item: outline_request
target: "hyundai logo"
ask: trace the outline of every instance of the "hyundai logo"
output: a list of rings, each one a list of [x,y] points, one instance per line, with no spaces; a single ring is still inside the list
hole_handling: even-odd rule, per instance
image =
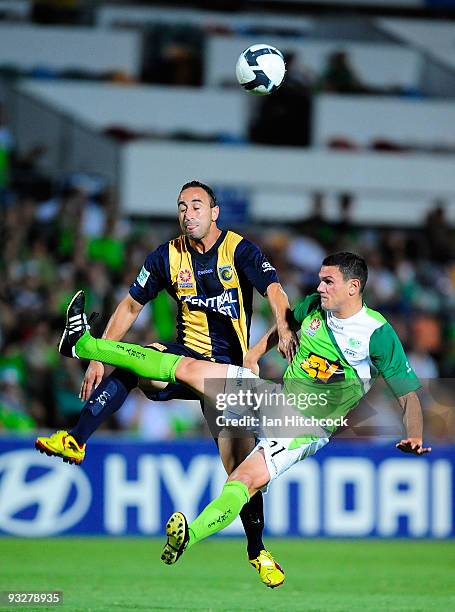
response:
[[[74,469],[61,462],[50,461],[48,457],[38,455],[34,450],[18,450],[3,454],[0,458],[0,530],[16,535],[27,536],[47,536],[61,532],[78,523],[86,513],[91,503],[91,487],[87,477],[81,469]],[[25,518],[20,514],[32,507],[37,510],[32,518]],[[39,472],[34,479],[30,479],[32,468],[38,468]]]

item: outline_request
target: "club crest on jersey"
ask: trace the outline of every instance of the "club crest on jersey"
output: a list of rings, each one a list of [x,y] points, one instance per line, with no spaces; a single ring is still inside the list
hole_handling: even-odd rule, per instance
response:
[[[321,324],[321,320],[317,318],[313,318],[310,322],[308,327],[303,332],[310,336],[315,336],[318,329],[320,328]]]
[[[179,281],[177,285],[181,288],[193,288],[194,286],[193,282],[191,282],[192,278],[192,274],[190,270],[188,269],[183,269],[179,271],[178,276]]]
[[[222,280],[228,281],[232,279],[233,275],[232,265],[225,265],[223,266],[218,267],[218,271],[220,276]]]

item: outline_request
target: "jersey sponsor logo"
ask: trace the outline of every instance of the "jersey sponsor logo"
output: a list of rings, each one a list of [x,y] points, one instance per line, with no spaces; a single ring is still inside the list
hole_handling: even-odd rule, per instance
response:
[[[275,269],[268,261],[264,261],[262,264],[262,271],[265,273],[271,271],[275,271]]]
[[[195,283],[191,282],[192,278],[192,274],[190,270],[188,269],[183,269],[179,271],[178,276],[179,281],[178,286],[181,288],[193,288]]]
[[[150,275],[150,272],[146,270],[144,266],[143,266],[136,280],[139,285],[144,288],[147,281]]]
[[[352,350],[352,349],[347,348],[343,350],[343,352],[344,354],[349,356],[354,357],[358,354],[357,351]]]
[[[182,296],[182,301],[187,303],[191,309],[193,308],[204,309],[222,314],[234,319],[239,319],[238,289],[234,288],[235,289],[227,289],[217,296],[210,297],[195,295],[197,296]]]
[[[209,268],[209,269],[198,270],[197,272],[198,276],[200,276],[208,274],[213,273],[213,268]]]
[[[360,347],[362,343],[361,341],[353,338],[349,338],[348,343],[350,347],[355,348],[360,348]]]
[[[304,331],[304,333],[311,336],[315,336],[318,329],[320,328],[321,324],[321,320],[318,318],[313,318],[309,324],[309,325]]]
[[[233,276],[233,272],[232,267],[231,265],[226,265],[218,267],[218,271],[220,276],[223,280],[227,281],[231,280]]]
[[[326,358],[316,354],[312,353],[299,365],[309,376],[317,381],[325,383],[343,380],[345,379],[345,373],[339,361],[331,361]]]

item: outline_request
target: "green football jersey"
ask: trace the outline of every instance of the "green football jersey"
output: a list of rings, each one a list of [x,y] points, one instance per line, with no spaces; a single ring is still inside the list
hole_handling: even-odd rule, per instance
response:
[[[284,374],[285,394],[294,396],[294,405],[299,406],[298,395],[311,393],[318,398],[309,404],[306,396],[303,411],[305,416],[319,418],[336,418],[345,415],[354,408],[371,387],[377,377],[381,374],[397,398],[422,386],[410,366],[401,343],[394,329],[380,313],[369,308],[364,304],[359,312],[349,318],[341,319],[322,309],[319,295],[316,293],[308,296],[296,306],[293,312],[294,319],[301,324],[301,335],[298,351]],[[331,431],[337,428],[325,427]]]

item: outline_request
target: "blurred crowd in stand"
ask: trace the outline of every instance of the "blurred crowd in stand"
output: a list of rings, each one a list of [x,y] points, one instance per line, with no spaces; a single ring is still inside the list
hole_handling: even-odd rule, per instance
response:
[[[56,182],[38,171],[35,161],[40,152],[36,150],[18,159],[7,124],[0,120],[1,283],[0,288],[0,430],[23,431],[72,426],[82,406],[78,394],[86,364],[59,357],[56,348],[67,303],[76,289],[84,288],[88,298],[88,310],[102,313],[93,331],[100,335],[116,303],[127,293],[149,251],[178,233],[177,223],[120,217],[109,187],[98,177],[74,174]],[[339,194],[339,211],[337,221],[327,220],[324,193],[314,193],[311,213],[292,224],[261,226],[260,230],[251,224],[234,228],[260,245],[276,267],[292,304],[316,286],[320,263],[325,254],[337,250],[353,250],[366,256],[371,274],[365,298],[368,304],[384,313],[394,325],[404,343],[413,367],[426,382],[423,397],[430,438],[455,442],[453,386],[449,379],[455,377],[455,250],[454,229],[447,220],[444,201],[429,202],[428,213],[417,229],[365,227],[356,224],[355,202],[350,194]],[[206,433],[198,402],[151,403],[137,390],[106,427],[160,439]],[[157,340],[165,341],[175,339],[175,306],[164,292],[150,305],[146,306],[126,339],[142,344]],[[376,390],[356,415],[357,430],[340,435],[372,435],[393,425],[394,437],[399,436],[399,415],[386,392]],[[272,322],[266,301],[257,296],[251,334],[254,343]],[[262,376],[279,379],[286,365],[275,350],[262,362]]]
[[[25,66],[0,60],[0,79],[11,82],[26,78],[49,81],[67,80],[104,82],[130,87],[141,84],[204,87],[208,63],[207,51],[211,37],[260,36],[280,36],[289,41],[290,49],[283,48],[287,65],[287,74],[283,84],[277,92],[258,101],[246,137],[226,133],[200,134],[189,125],[185,131],[149,131],[120,123],[105,127],[106,134],[123,142],[138,139],[166,139],[175,140],[244,142],[305,147],[311,145],[311,134],[313,99],[316,94],[325,93],[352,95],[386,95],[419,98],[424,97],[417,84],[413,87],[404,87],[392,82],[382,87],[374,85],[374,73],[371,82],[361,76],[355,61],[343,45],[327,53],[318,70],[312,70],[306,63],[305,53],[290,50],[296,41],[312,39],[297,29],[255,25],[253,19],[250,25],[237,26],[211,20],[198,24],[183,22],[147,21],[139,24],[122,16],[114,25],[120,29],[140,31],[142,44],[140,67],[136,75],[124,69],[97,70],[70,64],[64,67],[57,67],[37,59],[35,64]],[[94,25],[94,8],[88,0],[36,0],[29,18],[32,22],[41,25]],[[368,148],[399,152],[430,150],[442,153],[454,153],[452,143],[420,143],[384,138],[379,133],[378,138],[367,144]],[[363,147],[342,132],[326,143],[330,148],[358,149]],[[223,79],[216,86],[239,89],[232,69],[232,76]],[[7,10],[0,18],[9,16]]]

